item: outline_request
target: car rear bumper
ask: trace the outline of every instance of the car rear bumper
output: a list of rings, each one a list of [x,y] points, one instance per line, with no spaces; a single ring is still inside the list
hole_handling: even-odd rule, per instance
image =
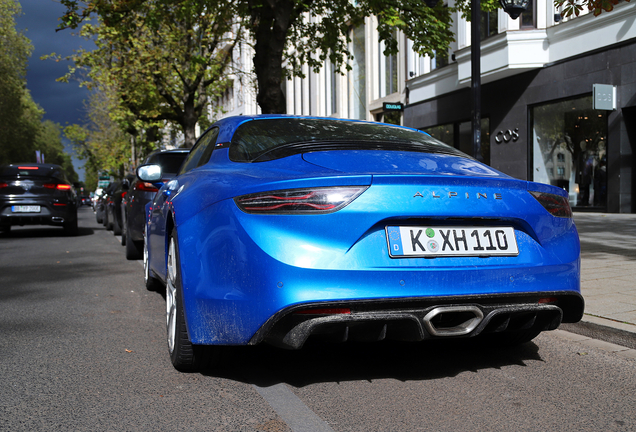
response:
[[[379,341],[383,340],[416,341],[439,338],[472,337],[495,333],[525,331],[543,331],[556,329],[562,322],[576,322],[581,319],[584,307],[584,300],[578,293],[544,292],[509,296],[491,296],[457,297],[387,301],[332,302],[319,304],[297,305],[281,311],[265,323],[250,340],[250,345],[265,342],[282,348],[300,349],[309,337],[313,336],[337,342],[354,341]]]
[[[77,210],[75,204],[56,203],[40,200],[30,200],[28,201],[12,201],[3,203],[0,207],[0,225],[6,226],[27,225],[51,225],[60,226],[66,223],[77,220]],[[16,212],[12,211],[12,206],[19,205],[40,206],[40,212],[28,213]]]

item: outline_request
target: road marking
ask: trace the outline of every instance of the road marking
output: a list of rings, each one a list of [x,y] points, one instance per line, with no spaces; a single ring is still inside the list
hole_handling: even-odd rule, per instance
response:
[[[253,384],[253,386],[256,390],[275,411],[290,428],[294,432],[334,432],[332,428],[303,403],[285,384],[280,383],[275,385],[267,387],[260,387]]]

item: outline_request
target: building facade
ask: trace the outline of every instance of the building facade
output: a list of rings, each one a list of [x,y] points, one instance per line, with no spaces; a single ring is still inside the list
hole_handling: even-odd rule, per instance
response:
[[[420,129],[514,177],[557,185],[568,191],[574,210],[630,213],[636,211],[636,177],[634,155],[636,144],[636,3],[621,3],[611,12],[595,17],[590,14],[563,21],[550,0],[532,0],[530,9],[514,21],[502,10],[482,15],[481,64],[482,96],[482,124],[480,154],[474,155],[471,127],[470,23],[457,16],[452,28],[457,38],[446,53],[437,53],[434,58],[422,57],[413,52],[411,42],[398,34],[399,55],[383,56],[384,45],[378,39],[375,18],[368,18],[363,26],[352,29],[350,51],[354,56],[350,71],[339,73],[327,62],[319,73],[305,70],[306,79],[295,78],[286,83],[287,113],[294,114],[355,118],[399,124]],[[236,82],[223,104],[227,115],[258,114],[253,89],[244,77]],[[240,51],[234,59],[250,68],[251,53]]]

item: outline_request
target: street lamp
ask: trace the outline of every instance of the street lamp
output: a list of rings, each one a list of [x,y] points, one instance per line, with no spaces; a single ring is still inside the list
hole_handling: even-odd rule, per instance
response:
[[[481,9],[480,4],[480,0],[471,0],[471,85],[472,107],[473,153],[477,160],[484,161],[481,152],[481,78],[480,49],[481,38],[480,25],[481,18],[480,15]],[[504,10],[509,14],[512,19],[516,19],[522,13],[526,10],[530,0],[499,0]],[[425,0],[427,3],[432,0]]]
[[[522,13],[527,10],[530,0],[499,0],[500,3],[505,12],[506,11],[513,20],[517,18]]]

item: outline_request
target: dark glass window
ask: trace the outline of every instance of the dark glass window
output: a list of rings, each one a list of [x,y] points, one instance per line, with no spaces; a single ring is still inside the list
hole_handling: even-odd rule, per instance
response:
[[[602,211],[607,204],[607,164],[608,144],[607,135],[608,127],[606,111],[592,109],[592,95],[573,99],[555,102],[533,107],[531,111],[533,139],[533,181],[550,184],[566,189],[569,194],[569,201],[572,207],[596,207]]]
[[[163,173],[175,174],[179,172],[181,165],[188,154],[189,153],[184,152],[182,153],[158,153],[151,157],[147,163],[157,164],[161,166]]]
[[[207,162],[211,156],[218,132],[218,127],[207,131],[197,142],[188,155],[181,168],[178,174],[182,174],[191,170]]]
[[[497,11],[492,11],[490,12],[481,12],[480,30],[481,40],[483,40],[487,38],[498,34],[498,15]]]
[[[288,156],[309,151],[340,150],[385,150],[410,151],[467,156],[457,150],[421,132],[382,123],[359,122],[325,119],[295,119],[267,119],[250,121],[239,126],[232,139],[229,153],[230,159],[236,162],[260,162]]]
[[[520,25],[521,29],[532,29],[536,28],[536,0],[530,0],[527,7],[526,11],[521,14],[520,19]]]

